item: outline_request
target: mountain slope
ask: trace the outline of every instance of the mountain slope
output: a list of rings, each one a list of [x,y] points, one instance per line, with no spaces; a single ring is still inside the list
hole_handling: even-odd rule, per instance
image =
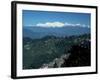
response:
[[[23,40],[23,69],[34,69],[41,68],[43,64],[47,64],[53,61],[54,59],[54,62],[56,58],[57,59],[61,57],[61,58],[65,58],[60,56],[63,56],[61,55],[67,54],[68,51],[71,47],[72,46],[79,43],[83,42],[85,40],[90,40],[90,34],[85,34],[83,35],[78,36],[62,37],[63,38],[52,36],[47,36],[40,39],[33,39],[27,38],[23,38],[24,42]],[[57,62],[60,60],[56,60]],[[87,44],[85,41],[84,46],[85,44],[85,43]],[[60,59],[61,61],[63,60],[61,59]],[[59,65],[61,64],[59,63],[58,63]]]

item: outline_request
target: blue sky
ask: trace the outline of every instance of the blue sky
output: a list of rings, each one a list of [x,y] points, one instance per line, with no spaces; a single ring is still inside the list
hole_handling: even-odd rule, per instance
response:
[[[56,27],[60,27],[68,25],[73,25],[71,26],[79,25],[85,27],[90,27],[90,25],[91,15],[88,13],[77,13],[63,12],[53,12],[49,11],[51,12],[47,11],[39,11],[27,10],[23,10],[22,16],[23,18],[23,26],[40,26],[44,27],[42,26],[46,27],[46,26],[50,27],[50,26],[54,27],[58,26]]]

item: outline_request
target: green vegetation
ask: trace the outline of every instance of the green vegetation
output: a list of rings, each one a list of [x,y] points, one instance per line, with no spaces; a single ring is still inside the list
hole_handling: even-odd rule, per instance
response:
[[[63,54],[65,54],[69,53],[68,50],[69,52],[72,47],[73,46],[81,43],[86,40],[88,40],[89,42],[90,38],[90,34],[85,34],[83,35],[75,36],[63,37],[47,36],[40,39],[33,39],[27,38],[23,38],[23,69],[33,69],[42,68],[40,67],[44,64],[47,64],[51,62],[56,58],[60,58]],[[60,67],[66,66],[66,61],[65,63]],[[57,65],[55,62],[54,67],[57,67]],[[90,49],[90,46],[89,47]]]

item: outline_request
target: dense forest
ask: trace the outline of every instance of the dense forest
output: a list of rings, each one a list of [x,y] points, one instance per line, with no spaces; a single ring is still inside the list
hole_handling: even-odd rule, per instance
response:
[[[72,67],[85,66],[89,66],[91,65],[90,60],[91,60],[90,49],[91,49],[90,46],[91,43],[90,38],[90,34],[82,34],[84,35],[79,35],[75,36],[75,35],[72,36],[58,37],[52,35],[50,36],[46,36],[40,39],[33,39],[28,37],[24,37],[23,40],[23,69],[31,69],[46,68],[50,68],[67,67]]]

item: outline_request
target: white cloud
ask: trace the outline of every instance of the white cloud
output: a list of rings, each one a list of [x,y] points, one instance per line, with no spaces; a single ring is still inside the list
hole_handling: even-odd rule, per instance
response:
[[[39,23],[35,26],[47,27],[63,27],[65,24],[61,22],[47,22],[45,23]]]
[[[74,24],[71,24],[66,22],[65,25],[66,26],[74,26]]]
[[[74,24],[69,23],[65,22],[67,23],[59,22],[48,22],[44,23],[40,23],[36,24],[36,26],[48,28],[49,27],[54,27],[52,28],[56,27],[60,27],[58,28],[63,27],[71,26],[76,27],[88,27],[89,29],[89,25],[81,24],[80,23]]]

